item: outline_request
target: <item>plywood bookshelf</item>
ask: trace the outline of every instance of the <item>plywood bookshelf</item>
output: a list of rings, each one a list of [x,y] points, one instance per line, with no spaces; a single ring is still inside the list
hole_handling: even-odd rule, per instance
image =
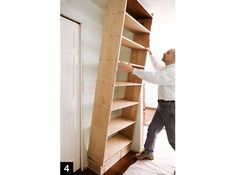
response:
[[[133,135],[140,95],[140,93],[142,86],[142,80],[129,73],[127,74],[125,81],[118,80],[117,76],[119,73],[118,65],[120,61],[125,61],[119,56],[122,51],[121,46],[130,49],[131,53],[128,63],[137,68],[144,69],[145,62],[147,51],[147,47],[149,47],[149,39],[151,28],[152,16],[138,0],[107,0],[104,21],[104,29],[100,54],[99,67],[97,77],[96,89],[90,135],[89,149],[88,153],[89,159],[89,168],[98,174],[103,174],[114,164],[130,151],[133,140]],[[125,28],[133,34],[132,38],[122,35]],[[116,92],[123,93],[121,98],[116,99]],[[111,116],[115,112],[119,112],[118,116]]]
[[[125,20],[124,27],[126,28],[132,32],[137,33],[150,33],[150,31],[142,25],[130,15],[127,12],[125,15]]]
[[[114,155],[132,142],[132,140],[120,134],[118,134],[108,139],[107,144],[107,146],[105,154],[105,162]]]
[[[134,49],[140,49],[144,50],[147,49],[143,46],[135,42],[130,39],[125,37],[126,36],[122,36],[122,45],[129,48]]]
[[[136,105],[140,102],[136,101],[133,101],[124,99],[117,99],[119,100],[114,100],[112,104],[111,111],[113,111],[117,110],[131,106]]]
[[[139,86],[143,85],[140,83],[126,82],[119,82],[121,81],[115,83],[116,88],[117,87],[126,86]]]
[[[109,126],[108,133],[108,137],[117,132],[135,123],[135,121],[134,120],[130,120],[125,118],[121,116],[111,119]]]

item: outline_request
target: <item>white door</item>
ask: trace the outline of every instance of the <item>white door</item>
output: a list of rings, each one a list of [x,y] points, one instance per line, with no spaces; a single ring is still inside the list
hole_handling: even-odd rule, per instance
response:
[[[79,97],[78,95],[80,91],[79,87],[80,75],[79,65],[80,39],[80,25],[65,18],[61,17],[61,121],[60,119],[61,125],[61,162],[74,162],[74,172],[80,168],[80,117],[80,107],[79,109],[80,103]]]

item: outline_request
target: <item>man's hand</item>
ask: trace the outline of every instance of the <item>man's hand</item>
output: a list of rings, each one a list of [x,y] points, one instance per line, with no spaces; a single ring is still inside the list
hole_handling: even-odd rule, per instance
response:
[[[132,73],[133,71],[133,67],[129,64],[122,62],[120,62],[119,64],[119,68],[120,67],[122,71]]]

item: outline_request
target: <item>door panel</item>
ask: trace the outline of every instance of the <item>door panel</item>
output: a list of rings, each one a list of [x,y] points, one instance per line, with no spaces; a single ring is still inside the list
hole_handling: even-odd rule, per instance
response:
[[[61,161],[68,162],[74,162],[74,172],[80,168],[80,130],[79,117],[80,109],[78,108],[80,100],[78,98],[79,88],[78,86],[79,82],[80,72],[78,64],[79,60],[80,44],[79,46],[80,40],[79,36],[80,30],[80,25],[69,20],[65,18],[61,17]]]

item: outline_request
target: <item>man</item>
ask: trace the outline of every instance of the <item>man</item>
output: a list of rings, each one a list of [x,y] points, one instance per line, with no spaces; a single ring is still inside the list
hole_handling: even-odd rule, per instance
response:
[[[121,69],[126,72],[132,73],[142,79],[146,81],[151,83],[158,84],[158,107],[151,122],[149,126],[146,140],[144,146],[145,150],[139,154],[136,155],[136,158],[139,160],[147,159],[152,160],[154,159],[153,153],[155,144],[155,140],[156,136],[162,129],[165,126],[169,143],[174,150],[175,148],[175,49],[171,49],[164,53],[162,60],[165,64],[164,68],[162,68],[158,65],[153,56],[151,50],[148,50],[152,60],[153,65],[155,69],[155,72],[151,72],[139,69],[134,68],[128,64],[121,64]]]

